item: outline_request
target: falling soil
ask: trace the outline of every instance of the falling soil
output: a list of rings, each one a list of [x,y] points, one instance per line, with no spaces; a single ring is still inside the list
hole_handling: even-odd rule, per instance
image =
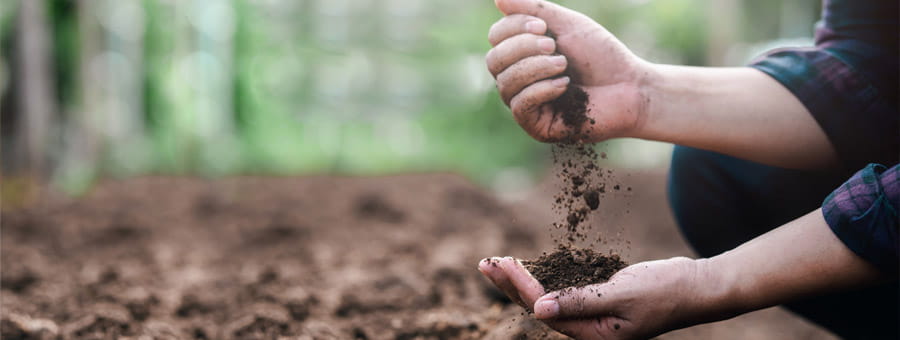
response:
[[[546,291],[555,291],[570,287],[579,287],[608,281],[610,277],[618,271],[627,266],[617,254],[608,256],[597,253],[590,249],[579,249],[560,245],[555,252],[543,255],[535,260],[523,261],[525,268],[542,284]]]
[[[548,292],[570,287],[578,287],[607,281],[613,274],[628,265],[616,254],[603,255],[589,248],[597,241],[601,241],[603,235],[597,229],[595,238],[591,237],[591,226],[589,222],[592,213],[599,208],[602,196],[607,192],[606,181],[612,180],[610,171],[602,169],[598,164],[598,158],[605,158],[605,153],[597,153],[592,145],[579,143],[553,145],[554,160],[560,170],[557,174],[562,183],[561,189],[554,197],[553,208],[562,219],[553,224],[554,229],[562,230],[563,236],[553,239],[558,247],[554,252],[542,255],[539,259],[522,261]],[[579,248],[577,244],[593,241],[587,248]],[[612,190],[621,190],[620,184],[614,184]]]
[[[554,253],[546,254],[535,260],[527,261],[529,270],[542,284],[549,291],[570,287],[605,282],[617,271],[627,265],[617,255],[612,254],[608,256],[597,253],[589,248],[578,248],[576,243],[588,241],[591,227],[588,221],[590,215],[600,207],[601,196],[607,192],[604,171],[598,164],[598,157],[606,158],[605,153],[597,154],[593,145],[584,143],[595,127],[596,121],[588,116],[589,111],[587,107],[589,96],[581,87],[570,83],[565,92],[550,104],[555,119],[561,119],[563,124],[569,129],[569,135],[560,143],[552,147],[553,157],[559,171],[556,176],[562,181],[562,188],[554,197],[553,208],[562,219],[553,224],[553,228],[564,230],[564,236],[554,240],[558,247]],[[568,69],[565,73],[574,83],[578,78],[578,74]],[[615,184],[612,190],[619,190],[621,185]],[[600,241],[602,236],[598,236],[594,241]],[[548,36],[553,37],[553,33],[548,31]]]

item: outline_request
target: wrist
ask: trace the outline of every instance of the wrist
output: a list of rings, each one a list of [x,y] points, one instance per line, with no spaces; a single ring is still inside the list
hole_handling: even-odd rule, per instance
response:
[[[656,140],[652,132],[659,121],[661,112],[660,108],[665,107],[664,101],[666,97],[663,90],[667,72],[665,65],[651,63],[640,59],[639,64],[640,64],[639,71],[636,76],[641,100],[637,108],[637,119],[633,130],[628,137]]]
[[[720,254],[719,256],[709,258],[696,259],[697,272],[695,290],[698,296],[697,300],[700,304],[700,308],[705,311],[704,316],[709,321],[717,321],[733,317],[753,309],[744,304],[739,282],[732,267],[726,263]]]

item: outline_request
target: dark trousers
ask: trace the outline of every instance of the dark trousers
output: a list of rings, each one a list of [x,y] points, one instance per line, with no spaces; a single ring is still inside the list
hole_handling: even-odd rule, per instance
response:
[[[776,168],[707,151],[679,146],[674,150],[669,177],[668,194],[673,213],[682,233],[699,255],[709,257],[733,248],[755,237],[795,219],[820,207],[824,198],[853,174],[845,172],[824,173]],[[846,339],[898,339],[898,306],[900,302],[898,282],[895,281],[870,288],[801,300],[784,306],[792,311]]]

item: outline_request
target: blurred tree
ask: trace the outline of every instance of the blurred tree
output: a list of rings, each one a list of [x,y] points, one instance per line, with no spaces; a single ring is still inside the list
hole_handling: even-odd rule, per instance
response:
[[[490,48],[484,34],[501,15],[490,1],[342,0],[209,0],[201,1],[35,0],[20,9],[18,24],[43,26],[44,44],[39,38],[8,39],[14,32],[10,13],[0,11],[0,34],[14,51],[4,51],[5,69],[13,73],[13,86],[3,86],[4,98],[52,98],[36,104],[40,114],[27,117],[40,127],[62,111],[61,130],[44,126],[30,136],[50,147],[25,154],[58,161],[54,178],[75,192],[86,187],[95,176],[164,173],[219,175],[235,173],[284,174],[327,172],[362,174],[402,171],[454,170],[487,184],[506,172],[538,174],[548,161],[548,147],[534,141],[518,128],[499,99],[483,64],[483,54]],[[735,56],[753,49],[744,46],[786,37],[810,36],[818,0],[616,0],[604,1],[570,0],[561,2],[596,19],[638,53],[651,61],[699,65],[734,64]],[[15,56],[25,53],[24,44],[52,46],[43,80],[23,81]],[[11,116],[25,116],[3,101],[3,168],[8,168],[10,136],[25,130],[25,125],[10,127]],[[29,5],[49,14],[49,20],[21,14]],[[11,95],[44,82],[27,96]],[[16,7],[17,0],[1,0],[4,9]]]

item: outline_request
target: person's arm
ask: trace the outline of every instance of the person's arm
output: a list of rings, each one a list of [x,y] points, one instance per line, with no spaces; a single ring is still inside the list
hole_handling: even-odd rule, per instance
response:
[[[761,163],[789,168],[822,168],[837,165],[838,159],[835,150],[825,133],[802,103],[778,81],[758,70],[751,67],[717,68],[690,67],[666,65],[653,65],[644,85],[647,101],[644,123],[632,132],[631,137],[662,141],[718,152]]]
[[[858,172],[826,198],[822,208],[746,243],[737,248],[706,260],[708,268],[715,273],[723,287],[729,287],[723,298],[736,311],[758,309],[801,297],[876,283],[880,279],[897,278],[900,253],[898,242],[898,209],[900,205],[900,164],[888,169],[883,166],[871,164]]]
[[[705,68],[656,65],[640,59],[607,30],[585,15],[544,0],[496,0],[497,6],[506,16],[490,28],[489,39],[494,48],[486,56],[487,67],[496,79],[500,96],[510,107],[517,122],[535,139],[546,142],[557,142],[573,136],[573,130],[565,125],[549,103],[559,97],[570,85],[580,87],[589,94],[588,115],[595,124],[587,123],[580,129],[588,134],[582,140],[592,142],[619,137],[632,137],[665,141],[719,152],[769,165],[794,168],[816,168],[837,163],[836,152],[821,128],[795,96],[776,80],[753,68]]]
[[[705,266],[713,273],[720,287],[727,287],[718,298],[722,305],[735,312],[745,312],[781,304],[804,297],[872,285],[888,276],[851,251],[829,228],[820,208],[784,226],[756,238],[734,249],[706,260]]]

